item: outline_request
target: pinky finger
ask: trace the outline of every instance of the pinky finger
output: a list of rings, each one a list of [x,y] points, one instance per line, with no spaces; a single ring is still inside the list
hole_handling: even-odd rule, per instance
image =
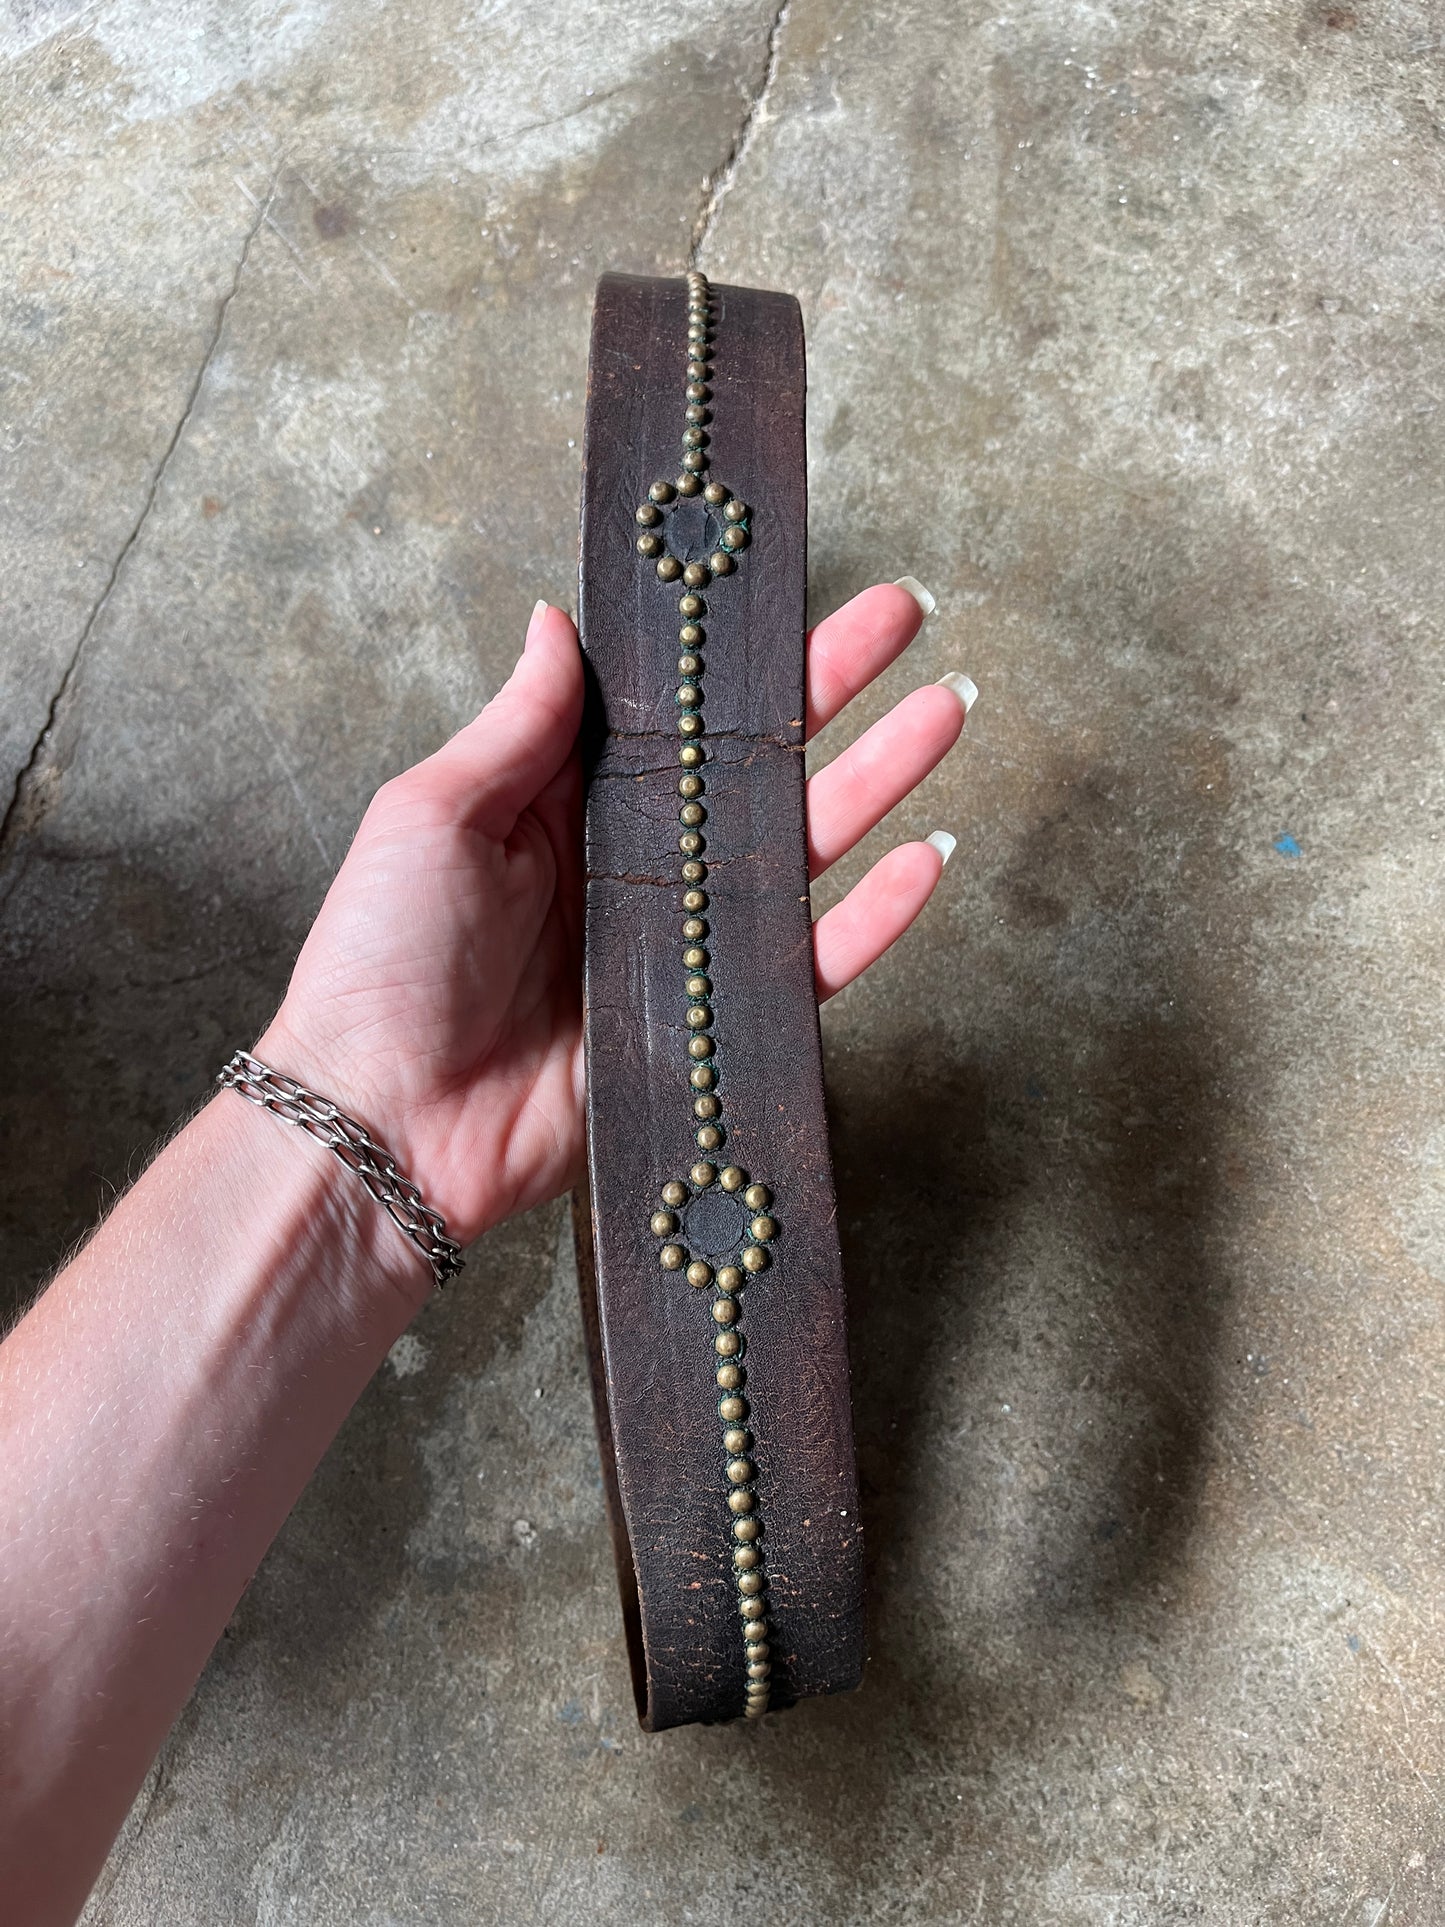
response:
[[[946,857],[939,845],[931,840],[900,845],[881,858],[837,905],[818,920],[814,929],[815,973],[820,1004],[838,993],[870,967],[906,931],[924,907],[940,879]],[[949,854],[954,840],[946,838]]]

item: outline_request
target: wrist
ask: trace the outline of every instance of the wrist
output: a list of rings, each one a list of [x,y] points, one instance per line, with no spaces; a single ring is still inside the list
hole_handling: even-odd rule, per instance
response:
[[[222,1091],[196,1121],[204,1142],[192,1147],[196,1154],[215,1159],[231,1181],[234,1218],[256,1228],[258,1284],[267,1293],[300,1291],[313,1310],[335,1313],[344,1325],[370,1325],[378,1314],[399,1313],[398,1331],[431,1297],[435,1282],[428,1260],[368,1193],[359,1176],[303,1128],[231,1091]]]
[[[391,1159],[399,1176],[415,1188],[428,1212],[440,1217],[445,1236],[467,1245],[494,1221],[489,1214],[477,1214],[473,1172],[458,1196],[457,1173],[436,1153],[451,1135],[438,1124],[438,1107],[430,1090],[408,1090],[418,1079],[418,1067],[400,1059],[386,1061],[380,1078],[358,1059],[358,1054],[317,1031],[284,1005],[254,1046],[254,1057],[278,1076],[294,1081],[362,1128],[377,1149]],[[410,1242],[399,1228],[396,1236]]]

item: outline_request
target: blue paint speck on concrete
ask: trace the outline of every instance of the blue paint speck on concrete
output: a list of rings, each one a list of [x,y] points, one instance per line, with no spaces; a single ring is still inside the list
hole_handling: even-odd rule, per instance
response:
[[[585,1717],[584,1709],[577,1699],[570,1699],[559,1708],[556,1716],[560,1722],[573,1725],[581,1723]]]
[[[1301,847],[1293,835],[1286,833],[1276,838],[1273,845],[1274,849],[1281,855],[1287,858],[1296,858],[1302,855]]]

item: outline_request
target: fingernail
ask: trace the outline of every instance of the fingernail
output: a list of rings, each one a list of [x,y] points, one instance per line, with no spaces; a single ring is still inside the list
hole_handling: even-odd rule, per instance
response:
[[[529,640],[549,605],[545,599],[538,599],[530,615],[527,627],[527,636]]]
[[[949,672],[939,679],[940,684],[949,688],[961,702],[966,716],[978,698],[978,688],[971,678],[962,672]]]
[[[932,614],[937,606],[935,598],[927,588],[914,577],[906,575],[897,579],[894,585],[901,588],[914,598],[925,618]]]
[[[946,866],[957,845],[957,838],[946,831],[936,830],[927,835],[926,842],[939,852],[942,862]]]

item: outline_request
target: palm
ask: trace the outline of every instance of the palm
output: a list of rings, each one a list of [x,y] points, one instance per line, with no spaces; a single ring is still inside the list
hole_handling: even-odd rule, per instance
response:
[[[283,1008],[257,1051],[267,1062],[322,1091],[368,1124],[462,1240],[574,1183],[581,1163],[583,1075],[581,1040],[581,785],[576,746],[582,682],[574,631],[559,611],[534,618],[525,653],[510,683],[476,721],[433,756],[377,793],[301,954]],[[810,785],[810,835],[815,873],[859,838],[948,749],[963,719],[957,701],[918,691]],[[898,936],[936,884],[940,858],[924,844],[893,852],[818,927],[819,990],[830,995]],[[867,636],[815,649],[814,720],[823,720],[907,643],[918,623],[917,604],[896,590],[874,590],[889,602]]]

